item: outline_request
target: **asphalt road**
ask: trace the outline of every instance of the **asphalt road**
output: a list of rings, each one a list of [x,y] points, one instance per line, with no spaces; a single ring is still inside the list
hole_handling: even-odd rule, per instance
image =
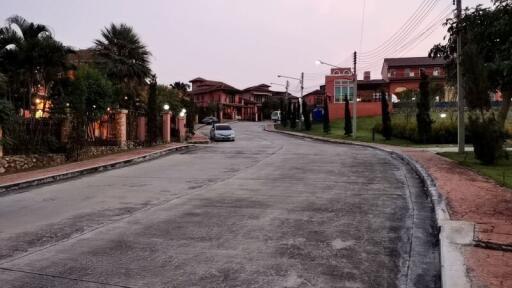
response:
[[[0,287],[380,287],[440,287],[439,251],[432,207],[419,180],[405,164],[383,152],[361,147],[319,143],[262,131],[262,123],[238,123],[233,125],[237,133],[237,142],[217,143],[136,165],[24,191],[0,197]]]

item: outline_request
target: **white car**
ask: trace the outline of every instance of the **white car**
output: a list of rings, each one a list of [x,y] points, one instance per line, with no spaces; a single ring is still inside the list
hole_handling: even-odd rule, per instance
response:
[[[271,119],[274,123],[279,122],[280,122],[281,118],[281,112],[279,111],[273,111],[271,115]]]
[[[214,124],[210,130],[210,139],[214,141],[223,141],[221,140],[230,141],[235,141],[235,133],[231,126],[227,124]]]

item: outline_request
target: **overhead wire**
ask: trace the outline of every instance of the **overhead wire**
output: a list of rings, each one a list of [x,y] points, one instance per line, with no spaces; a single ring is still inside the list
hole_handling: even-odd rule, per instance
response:
[[[382,56],[388,54],[399,46],[403,44],[403,42],[408,40],[415,31],[419,28],[432,12],[432,11],[440,0],[434,0],[428,4],[427,3],[426,9],[421,12],[417,19],[413,22],[403,31],[399,35],[394,41],[382,48],[382,49],[371,54],[360,53],[360,63],[371,62],[376,59],[382,58]]]
[[[390,46],[396,43],[407,30],[408,32],[410,28],[417,26],[413,24],[415,24],[421,19],[420,15],[424,15],[424,12],[428,10],[427,8],[431,6],[439,0],[424,0],[420,5],[398,30],[385,41],[378,46],[373,49],[366,51],[361,51],[360,54],[362,56],[369,56],[377,54],[385,49]]]
[[[400,56],[409,51],[413,49],[437,30],[442,26],[439,25],[447,19],[451,13],[450,5],[443,9],[441,13],[437,16],[422,30],[416,35],[407,40],[407,41],[399,46],[397,46],[395,50],[386,55],[382,55],[388,57],[394,55]],[[383,56],[382,58],[378,58],[371,61],[364,62],[365,64],[361,67],[362,69],[370,67],[379,62],[382,61]]]

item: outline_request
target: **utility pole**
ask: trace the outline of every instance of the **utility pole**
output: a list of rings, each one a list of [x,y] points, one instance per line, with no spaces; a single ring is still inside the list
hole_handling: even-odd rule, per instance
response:
[[[353,75],[354,79],[353,84],[354,85],[353,90],[353,117],[353,136],[354,140],[356,138],[357,128],[357,90],[358,92],[357,85],[357,53],[358,52],[354,51],[353,61],[354,67],[354,71]]]
[[[303,115],[302,110],[303,109],[302,104],[303,95],[304,85],[304,72],[301,72],[300,83],[301,87],[301,92],[299,102],[299,130],[302,129],[302,125],[303,121],[302,116]]]
[[[456,56],[457,68],[457,85],[458,119],[458,153],[465,153],[465,123],[464,110],[465,108],[464,93],[462,85],[461,57],[462,43],[462,35],[459,30],[457,37],[457,52]],[[462,16],[462,5],[461,0],[453,0],[456,1],[456,17],[459,24]]]

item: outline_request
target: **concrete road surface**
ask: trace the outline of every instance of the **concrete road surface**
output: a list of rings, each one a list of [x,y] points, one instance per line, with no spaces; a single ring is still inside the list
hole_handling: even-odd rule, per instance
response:
[[[0,196],[0,287],[380,287],[439,287],[440,279],[439,251],[432,207],[419,180],[407,166],[385,153],[367,148],[320,143],[264,132],[261,123],[236,123],[237,142],[218,143],[133,166],[6,195]]]

